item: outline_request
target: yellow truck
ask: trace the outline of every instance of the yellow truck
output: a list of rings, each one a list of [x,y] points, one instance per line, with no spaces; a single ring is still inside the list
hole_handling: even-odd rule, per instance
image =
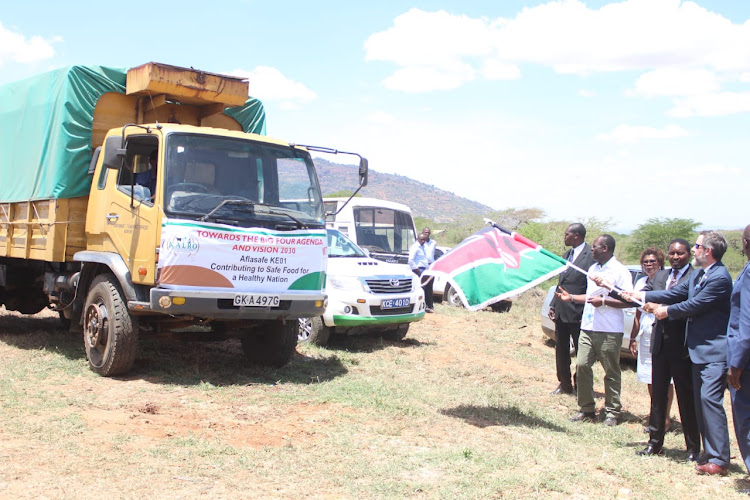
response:
[[[246,357],[252,362],[283,367],[296,350],[298,318],[322,315],[326,304],[325,286],[327,241],[322,197],[310,151],[357,155],[360,162],[360,188],[367,183],[367,160],[355,153],[292,144],[265,136],[265,115],[261,102],[248,96],[247,80],[155,63],[126,70],[97,66],[72,66],[0,87],[0,302],[6,309],[32,315],[50,306],[73,331],[82,331],[89,368],[105,377],[129,372],[137,355],[139,336],[198,331],[212,338],[240,337]]]

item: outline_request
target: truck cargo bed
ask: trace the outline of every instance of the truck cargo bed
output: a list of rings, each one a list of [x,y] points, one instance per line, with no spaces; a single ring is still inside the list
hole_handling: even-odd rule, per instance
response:
[[[86,249],[85,230],[86,211],[89,197],[78,197],[76,198],[56,199],[22,202],[0,203],[0,257],[6,257],[57,262],[72,261],[74,253]]]

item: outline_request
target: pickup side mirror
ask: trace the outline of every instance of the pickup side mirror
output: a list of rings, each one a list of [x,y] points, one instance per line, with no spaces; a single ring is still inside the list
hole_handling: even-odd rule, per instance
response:
[[[368,181],[368,160],[361,156],[359,164],[359,172],[360,186],[363,187],[367,185]]]
[[[106,139],[104,149],[104,167],[111,169],[118,169],[123,165],[123,161],[125,157],[126,150],[122,148],[122,144],[123,140],[122,136],[111,136]]]

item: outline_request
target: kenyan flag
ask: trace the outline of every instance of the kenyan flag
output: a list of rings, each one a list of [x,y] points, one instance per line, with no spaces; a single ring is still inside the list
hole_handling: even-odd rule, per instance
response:
[[[508,231],[494,225],[479,231],[465,240],[430,266],[423,274],[432,275],[443,274],[458,293],[467,309],[475,311],[494,303],[519,294],[532,287],[559,274],[565,269],[567,262],[517,233]]]

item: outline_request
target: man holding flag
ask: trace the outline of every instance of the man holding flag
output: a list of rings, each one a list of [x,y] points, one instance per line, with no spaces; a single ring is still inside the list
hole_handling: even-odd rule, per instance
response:
[[[616,426],[621,410],[621,373],[619,361],[620,349],[622,342],[624,321],[622,309],[632,305],[609,296],[610,289],[596,284],[593,280],[589,278],[585,295],[572,295],[561,286],[556,294],[557,298],[565,302],[584,304],[577,360],[577,390],[580,412],[570,420],[594,422],[596,418],[593,382],[593,365],[598,359],[605,371],[605,415],[604,426]],[[629,270],[614,257],[615,241],[611,235],[603,234],[595,239],[592,247],[594,264],[588,270],[589,275],[595,275],[600,282],[610,284],[619,290],[632,291],[632,280]]]

